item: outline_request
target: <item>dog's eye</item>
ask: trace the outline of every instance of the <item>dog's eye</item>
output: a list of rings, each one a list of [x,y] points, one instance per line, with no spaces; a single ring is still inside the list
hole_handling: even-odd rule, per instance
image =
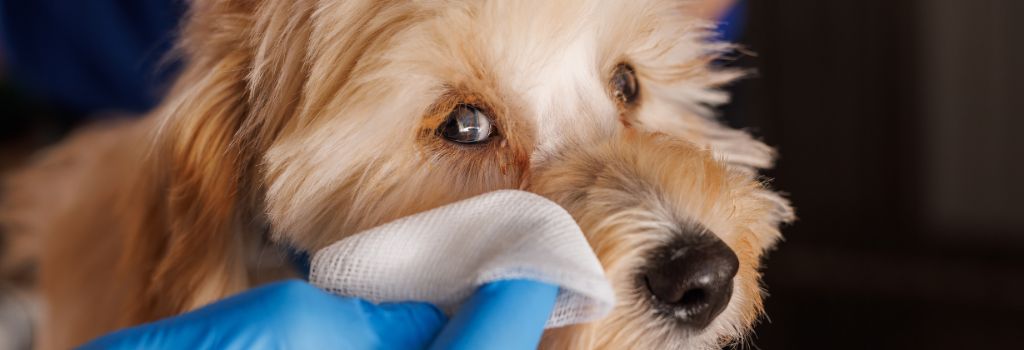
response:
[[[615,69],[611,81],[611,85],[613,89],[613,93],[616,100],[625,106],[631,105],[635,102],[639,92],[639,84],[634,71],[632,67],[627,64],[619,64]]]
[[[478,108],[468,105],[459,105],[449,114],[446,120],[438,129],[438,134],[450,141],[463,144],[473,144],[486,142],[492,136],[493,128],[491,119]]]

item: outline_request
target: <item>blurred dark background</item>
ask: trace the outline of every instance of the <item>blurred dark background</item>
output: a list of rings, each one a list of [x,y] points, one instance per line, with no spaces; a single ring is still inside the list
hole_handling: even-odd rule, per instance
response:
[[[742,59],[740,65],[756,67],[759,75],[734,87],[738,99],[725,113],[738,126],[749,127],[778,149],[781,156],[776,169],[768,173],[775,187],[790,194],[800,220],[783,231],[787,240],[767,259],[766,282],[770,295],[765,305],[770,319],[758,327],[754,344],[763,349],[964,349],[1024,348],[1024,136],[1024,0],[784,0],[749,2],[746,31],[742,40],[757,56]]]
[[[1024,146],[1024,66],[1024,0],[758,0],[747,3],[744,36],[739,40],[754,53],[732,64],[756,68],[759,74],[732,87],[737,98],[723,113],[733,125],[750,129],[780,151],[778,167],[768,173],[775,187],[787,193],[798,209],[799,221],[783,230],[787,240],[766,261],[767,311],[771,318],[759,326],[752,344],[761,349],[907,349],[1020,348],[1024,342]],[[82,109],[54,104],[14,85],[0,66],[0,169],[19,163],[32,150],[53,141],[81,120]]]

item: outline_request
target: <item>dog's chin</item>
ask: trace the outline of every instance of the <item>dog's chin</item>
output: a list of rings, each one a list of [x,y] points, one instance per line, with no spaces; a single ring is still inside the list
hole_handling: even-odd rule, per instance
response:
[[[540,348],[547,349],[665,349],[700,350],[718,349],[741,342],[749,331],[749,327],[734,322],[740,318],[724,313],[710,325],[703,329],[695,329],[687,325],[678,318],[658,312],[651,307],[644,311],[637,311],[625,313],[617,311],[605,319],[589,324],[572,326],[550,330],[545,335]],[[635,301],[639,305],[647,305],[642,301]]]
[[[750,274],[740,274],[732,279],[733,288],[729,294],[727,304],[708,322],[695,325],[690,313],[677,309],[668,308],[656,297],[643,277],[645,269],[650,266],[651,252],[658,251],[661,245],[657,243],[666,239],[663,230],[650,230],[629,232],[614,230],[615,235],[603,230],[612,227],[623,228],[620,224],[599,225],[597,230],[591,232],[591,244],[596,247],[609,279],[614,287],[617,300],[616,308],[605,318],[592,323],[552,330],[545,334],[542,348],[549,349],[675,349],[694,350],[717,349],[744,341],[760,312],[761,293],[758,279],[744,280]],[[663,226],[665,222],[640,224],[636,221],[630,221],[630,225],[651,226]],[[754,268],[746,262],[739,269],[749,270]],[[601,240],[615,237],[626,240]]]
[[[759,183],[716,162],[711,155],[688,144],[655,135],[624,136],[620,139],[612,139],[565,156],[535,171],[532,189],[562,205],[577,221],[602,264],[615,292],[618,303],[609,316],[596,322],[548,331],[542,343],[545,349],[717,349],[743,340],[762,311],[758,268],[761,255],[777,232],[772,209],[774,202],[758,197]]]
[[[735,312],[731,313],[727,311],[720,315],[705,328],[695,328],[690,325],[679,315],[655,310],[649,321],[652,326],[664,329],[665,343],[656,348],[669,349],[673,348],[684,349],[718,349],[741,341],[749,333],[750,325],[743,323]],[[731,302],[727,309],[734,306]]]
[[[697,350],[719,349],[744,341],[751,328],[751,324],[745,321],[742,313],[738,309],[741,303],[733,302],[717,318],[704,328],[695,328],[677,315],[659,310],[646,288],[642,286],[637,286],[628,293],[617,293],[619,298],[619,307],[608,317],[593,323],[550,330],[545,334],[541,349],[666,349]]]

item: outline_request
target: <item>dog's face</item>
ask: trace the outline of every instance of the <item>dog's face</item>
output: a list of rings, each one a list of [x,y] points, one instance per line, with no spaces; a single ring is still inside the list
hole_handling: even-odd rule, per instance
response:
[[[663,348],[709,348],[741,337],[758,315],[760,302],[758,264],[762,252],[776,241],[778,224],[791,216],[786,202],[754,181],[753,169],[771,164],[771,150],[742,132],[728,129],[707,118],[707,108],[727,100],[716,87],[737,77],[735,72],[713,69],[709,64],[725,46],[709,42],[707,26],[686,14],[685,0],[563,1],[267,1],[200,3],[186,40],[194,60],[190,80],[222,87],[223,91],[178,85],[178,109],[202,103],[217,94],[246,96],[236,106],[217,113],[240,116],[217,127],[228,130],[225,144],[251,161],[236,163],[243,192],[254,193],[250,206],[265,214],[275,240],[312,252],[355,232],[407,215],[492,190],[519,188],[542,194],[561,204],[578,220],[615,286],[620,306],[605,321],[548,332],[543,343],[550,347]],[[198,130],[211,127],[198,118],[176,126],[193,140],[211,139]]]

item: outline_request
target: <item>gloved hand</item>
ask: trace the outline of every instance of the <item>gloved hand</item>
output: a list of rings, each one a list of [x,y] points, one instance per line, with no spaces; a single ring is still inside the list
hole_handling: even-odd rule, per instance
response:
[[[449,322],[437,308],[429,304],[416,302],[373,304],[360,299],[339,297],[320,290],[302,281],[293,280],[276,283],[253,289],[182,315],[118,331],[83,345],[81,349],[410,349],[518,349],[536,348],[555,301],[559,287],[539,282],[520,280],[499,281],[482,286],[456,313]]]

